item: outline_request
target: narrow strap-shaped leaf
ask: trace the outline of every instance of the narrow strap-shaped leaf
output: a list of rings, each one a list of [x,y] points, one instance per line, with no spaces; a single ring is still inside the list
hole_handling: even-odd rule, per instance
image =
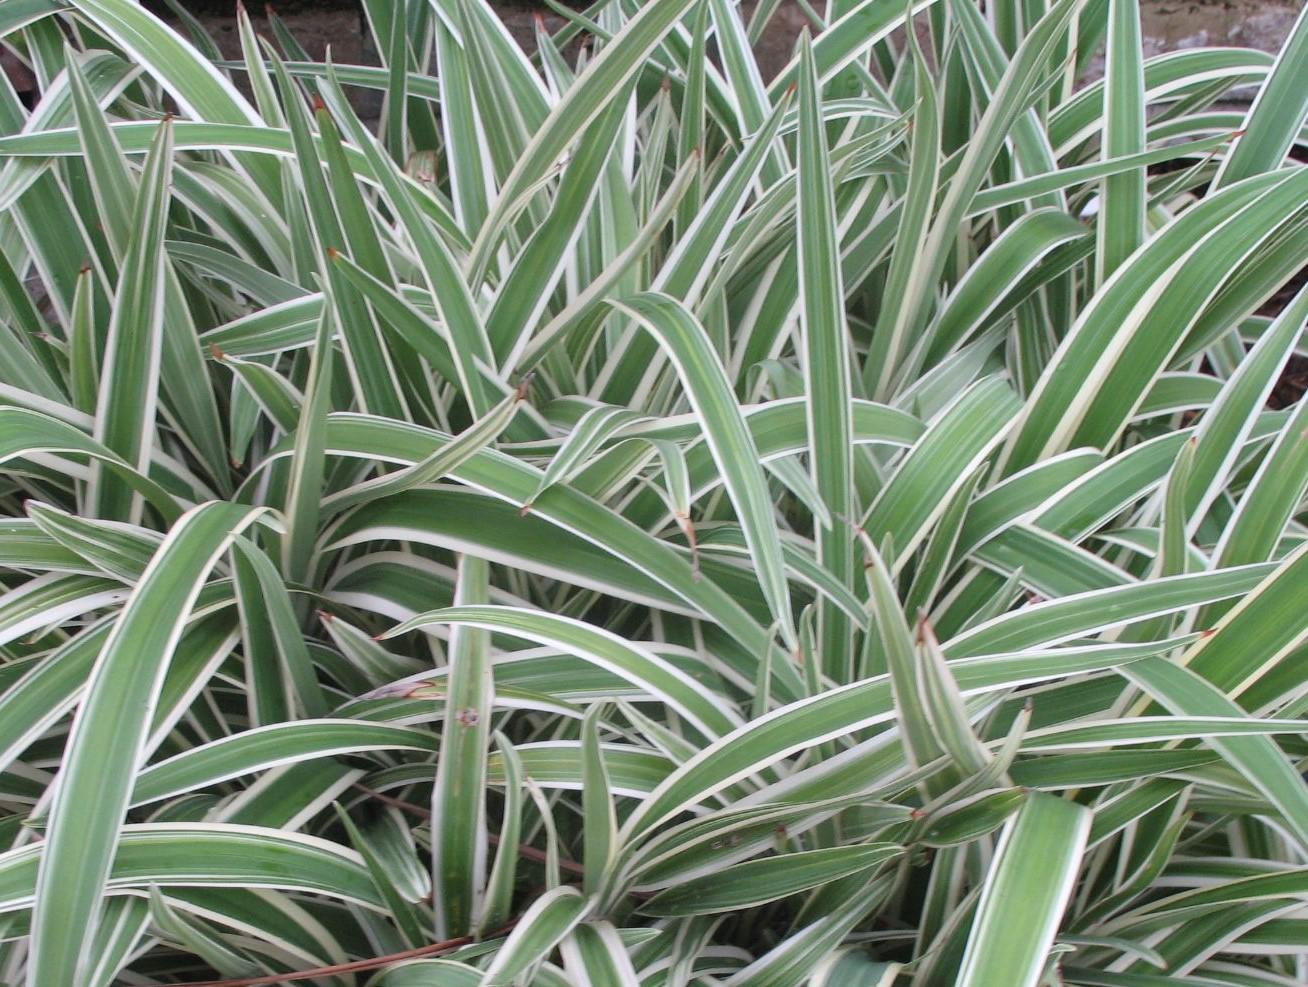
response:
[[[830,516],[817,532],[818,562],[842,586],[852,589],[854,564],[853,537],[847,522],[855,513],[853,494],[853,431],[848,328],[846,324],[831,166],[820,110],[820,95],[807,34],[801,38],[799,103],[800,127],[796,180],[798,187],[796,220],[799,227],[798,262],[803,315],[804,366],[810,468],[817,492]],[[823,603],[819,610],[819,652],[824,671],[836,681],[848,681],[853,675],[853,635],[849,623],[834,605]]]
[[[1075,0],[1058,0],[1028,33],[995,90],[951,178],[922,247],[922,255],[913,266],[918,275],[909,283],[898,320],[910,336],[918,332],[923,321],[930,295],[946,262],[959,226],[973,197],[979,189],[1014,125],[1022,115],[1031,91],[1041,79],[1050,54],[1078,5]]]
[[[233,370],[235,379],[250,395],[270,421],[280,430],[287,433],[294,432],[299,423],[304,397],[287,379],[265,364],[252,360],[243,360],[230,357],[215,346],[215,359]]]
[[[1201,421],[1195,433],[1197,447],[1191,476],[1186,493],[1188,529],[1192,535],[1226,485],[1229,475],[1295,345],[1308,321],[1308,286],[1298,292],[1241,362]]]
[[[428,936],[421,911],[414,905],[414,901],[431,893],[430,876],[420,867],[413,850],[412,835],[407,829],[396,825],[389,814],[375,815],[360,827],[338,803],[335,810],[349,837],[351,843],[363,859],[380,897],[386,902],[387,910],[404,939],[413,948],[424,943]]]
[[[316,719],[285,722],[251,729],[195,747],[150,765],[137,774],[131,798],[133,805],[147,804],[245,775],[264,771],[301,760],[375,750],[409,750],[432,754],[436,748],[436,740],[426,731],[387,724],[341,719]]]
[[[1022,455],[1009,463],[1023,462],[1042,433],[1052,441],[1044,443],[1046,453],[1072,445],[1106,446],[1120,435],[1131,415],[1183,340],[1183,334],[1231,271],[1279,236],[1289,203],[1300,203],[1308,186],[1308,171],[1301,169],[1247,180],[1204,199],[1200,209],[1187,211],[1138,251],[1098,296],[1104,301],[1088,310],[1044,372],[1010,450]],[[1071,363],[1079,361],[1077,393],[1054,425],[1055,403],[1064,403],[1070,381],[1063,378]],[[1108,333],[1105,320],[1111,320],[1114,328]],[[1192,220],[1198,229],[1186,229]]]
[[[247,648],[252,644],[260,650],[260,654],[247,654],[247,663],[273,662],[276,676],[285,691],[290,716],[284,715],[276,719],[324,716],[329,705],[319,683],[286,585],[266,553],[247,538],[239,538],[232,545],[240,561],[233,560],[245,599],[241,603],[242,621],[249,621]]]
[[[415,250],[432,300],[454,343],[452,350],[460,376],[460,384],[474,414],[480,416],[489,408],[477,363],[493,372],[496,365],[486,330],[459,265],[446,244],[432,227],[415,198],[422,193],[403,180],[394,163],[356,116],[334,77],[330,77],[323,96],[342,131],[363,154]]]
[[[921,285],[912,283],[934,276],[923,249],[931,228],[931,215],[936,199],[940,168],[941,128],[935,83],[928,70],[914,34],[910,34],[914,105],[911,118],[912,134],[909,155],[909,173],[881,305],[863,370],[863,380],[869,396],[881,401],[892,396],[892,388],[912,343],[912,322],[915,316],[914,299],[922,294]]]
[[[689,559],[620,515],[597,507],[597,502],[569,486],[554,486],[535,504],[530,517],[584,541],[593,549],[623,561],[609,572],[626,580],[638,576],[640,584],[662,587],[655,598],[663,601],[683,599],[694,613],[703,614],[729,631],[730,639],[745,645],[756,656],[769,646],[767,631],[738,601],[711,580],[695,580]],[[336,415],[329,422],[329,446],[334,455],[408,463],[417,462],[451,440],[437,431],[351,415]],[[539,482],[540,472],[516,459],[485,449],[458,469],[457,478],[475,488],[493,491],[495,499],[476,497],[472,499],[489,505],[526,503]],[[899,436],[918,434],[913,419],[869,404],[869,431]],[[797,404],[783,410],[783,418],[792,419],[795,451],[803,444],[802,407]],[[776,684],[787,691],[799,687],[793,668],[782,662]],[[412,491],[395,500],[424,501],[451,491]],[[748,419],[763,434],[777,423],[767,415]],[[428,509],[420,509],[422,527],[441,520]],[[290,444],[283,442],[267,461],[289,455]],[[348,535],[353,519],[341,525]]]
[[[287,533],[282,542],[281,568],[289,578],[303,580],[307,577],[318,527],[326,457],[324,442],[327,417],[331,409],[331,390],[334,347],[335,308],[324,304],[319,318],[298,425],[293,438],[294,445],[285,497]]]
[[[153,706],[174,648],[193,603],[210,568],[240,530],[254,521],[262,510],[224,504],[209,504],[193,509],[176,524],[155,555],[110,634],[96,662],[70,736],[51,811],[33,919],[32,976],[37,983],[79,983],[92,961],[86,950],[95,931],[120,832]]]
[[[322,499],[323,512],[333,515],[353,506],[397,494],[442,479],[495,440],[512,422],[526,395],[525,385],[503,400],[484,416],[426,459],[402,470],[365,481]]]
[[[677,212],[675,227],[679,234],[688,229],[694,221],[694,216],[702,204],[703,182],[700,149],[703,145],[706,121],[706,80],[708,69],[707,47],[709,38],[710,3],[700,3],[690,26],[691,47],[688,53],[683,96],[678,115],[678,129],[676,151],[678,160],[692,163],[695,169],[692,187]]]
[[[958,560],[956,552],[983,468],[953,493],[948,506],[924,547],[910,585],[904,597],[904,612],[908,615],[931,611],[933,601]]]
[[[335,290],[326,293],[325,298],[340,310],[337,321],[345,357],[354,383],[357,400],[365,410],[394,418],[407,418],[405,404],[388,351],[382,346],[377,328],[366,305],[352,289],[333,286]],[[346,245],[348,235],[343,229],[312,133],[309,116],[298,88],[291,80],[281,60],[272,54],[271,59],[292,137],[307,219],[315,242],[308,247],[329,278],[334,276],[335,266],[327,261],[329,251]],[[351,175],[343,181],[347,195],[355,191]],[[326,116],[326,110],[319,110],[320,118]]]
[[[946,657],[955,658],[1058,643],[1078,636],[1248,593],[1276,568],[1271,564],[1261,564],[1183,575],[1095,590],[1043,602],[995,617],[945,641],[943,647]]]
[[[259,116],[230,79],[188,43],[147,10],[131,0],[77,0],[71,6],[123,49],[138,64],[145,66],[173,98],[184,113],[196,119],[232,124],[262,126]],[[240,154],[235,157],[240,168],[248,174],[265,196],[272,195],[276,187],[276,172],[265,162],[252,155]]]
[[[576,889],[570,886],[559,886],[548,891],[535,901],[522,917],[483,976],[482,987],[507,987],[524,970],[549,953],[585,916],[590,906],[588,900]]]
[[[141,62],[154,67],[170,66],[174,73],[166,79],[178,103],[197,118],[228,122],[257,124],[261,122],[234,85],[182,39],[166,28],[163,23],[129,0],[77,0],[72,5]]]
[[[150,459],[155,427],[163,328],[164,273],[164,240],[173,152],[170,126],[160,126],[143,172],[132,217],[132,235],[122,267],[107,338],[97,403],[95,438],[143,473]],[[129,487],[118,477],[97,464],[91,480],[90,497],[97,516],[136,522],[142,505]]]
[[[1107,160],[1069,166],[987,188],[976,194],[967,213],[973,215],[1016,204],[1047,191],[1054,191],[1097,180],[1180,158],[1205,154],[1229,142],[1231,138],[1229,133],[1166,146]]]
[[[27,515],[50,537],[107,574],[132,585],[140,578],[162,539],[157,533],[125,524],[81,518],[48,505],[32,501],[27,504]]]
[[[166,900],[158,887],[150,887],[149,916],[154,927],[171,942],[176,942],[225,977],[245,977],[257,975],[259,968],[249,955],[225,942],[207,923],[187,915],[172,907]]]
[[[1104,137],[1100,156],[1105,160],[1142,152],[1145,145],[1146,105],[1139,0],[1110,0],[1109,6],[1104,95]],[[1146,172],[1142,167],[1103,179],[1097,228],[1096,267],[1097,280],[1101,283],[1144,241],[1146,214]]]
[[[813,919],[784,938],[774,947],[726,981],[724,987],[745,987],[757,983],[799,984],[836,950],[860,921],[883,906],[894,887],[894,875],[873,873],[874,877],[864,873],[842,879],[816,892],[811,912]],[[887,975],[883,969],[877,977],[878,987],[887,982]],[[864,970],[855,975],[871,976],[870,971]]]
[[[971,723],[962,697],[930,624],[923,614],[918,620],[915,645],[916,656],[916,680],[926,709],[928,720],[941,748],[951,756],[963,777],[979,775],[993,762],[991,756],[979,739]]]
[[[574,474],[584,466],[589,458],[616,432],[626,425],[645,418],[637,412],[624,408],[600,405],[585,413],[569,431],[558,451],[545,470],[533,500],[556,483],[570,481]]]
[[[714,27],[714,33],[722,59],[726,85],[724,91],[730,94],[737,114],[738,129],[741,134],[755,133],[762,126],[771,109],[771,102],[759,71],[759,67],[744,29],[739,8],[727,0],[707,0],[705,7],[711,11]],[[787,164],[784,151],[774,148],[771,159],[764,166],[763,173],[764,185],[770,185],[777,181]]]
[[[71,454],[88,456],[114,470],[123,483],[140,494],[167,520],[176,520],[182,512],[175,497],[157,483],[98,441],[59,419],[20,408],[0,408],[0,463],[33,453],[48,452],[64,455]]]
[[[497,246],[500,237],[520,197],[548,171],[581,131],[595,119],[638,70],[663,37],[685,15],[693,0],[668,0],[660,3],[646,5],[584,70],[562,99],[554,105],[505,180],[485,222],[480,229],[468,266],[477,278]]]
[[[102,646],[109,630],[107,622],[101,622],[76,636],[47,656],[6,689],[0,699],[0,768],[6,768],[51,726],[65,715],[73,705]]]
[[[871,844],[862,846],[833,847],[774,856],[738,864],[706,877],[686,881],[657,895],[642,906],[642,911],[658,916],[679,916],[741,910],[831,882],[879,865],[901,854],[902,848],[893,844]]]
[[[891,686],[887,676],[877,676],[800,700],[765,714],[711,744],[667,776],[627,820],[623,827],[624,849],[631,846],[633,839],[737,782],[798,751],[807,750],[850,732],[890,721],[895,717]],[[1143,660],[1142,655],[1154,654],[1153,646],[1101,646],[1080,654],[1069,648],[1059,654],[1066,662],[1050,663],[1045,654],[1027,651],[954,662],[950,668],[962,694],[1057,678],[1094,668],[1102,669]],[[822,795],[839,794],[823,779]]]
[[[374,909],[384,907],[363,864],[355,852],[328,841],[310,836],[263,827],[215,823],[148,823],[124,825],[104,887],[113,891],[144,889],[152,885],[163,887],[265,886],[321,894]],[[43,883],[54,849],[48,840],[0,854],[0,911],[41,905],[45,892]],[[68,928],[69,938],[93,942],[91,929]],[[88,973],[97,958],[88,956]],[[66,980],[61,983],[81,983],[85,980]]]
[[[1261,678],[1294,653],[1308,637],[1308,622],[1302,608],[1303,588],[1308,577],[1308,546],[1301,546],[1282,561],[1266,580],[1243,597],[1221,619],[1212,633],[1198,642],[1182,658],[1182,663],[1233,699],[1237,699],[1256,685]]]
[[[900,465],[864,516],[862,527],[874,541],[881,542],[888,534],[893,540],[897,558],[891,563],[897,572],[927,536],[931,526],[947,510],[952,492],[963,485],[1004,437],[1021,404],[1007,382],[997,377],[977,382],[954,400],[938,417]]]
[[[596,894],[608,879],[610,866],[617,851],[618,828],[610,781],[600,742],[600,718],[603,708],[602,704],[595,704],[588,710],[582,725],[582,808],[584,824],[583,864],[585,868],[583,890],[588,894]]]
[[[1061,211],[1041,209],[1027,213],[1006,229],[969,269],[944,303],[931,330],[924,356],[927,365],[934,366],[953,348],[971,337],[980,328],[1012,307],[1017,292],[1011,289],[1043,261],[1059,248],[1088,235],[1082,224]]]
[[[1260,86],[1246,117],[1242,135],[1222,164],[1214,181],[1214,187],[1225,186],[1256,174],[1274,170],[1280,166],[1308,116],[1308,94],[1301,83],[1308,72],[1308,7],[1301,12],[1289,34],[1266,81]]]
[[[990,987],[1001,983],[1018,987],[1034,987],[1039,982],[1064,911],[1074,888],[1092,816],[1088,809],[1071,801],[1034,792],[1003,831],[979,900],[957,981],[958,987]]]
[[[150,925],[151,913],[146,901],[138,897],[121,896],[112,898],[106,904],[104,918],[98,931],[94,951],[96,961],[87,982],[96,986],[111,984],[138,948]]]
[[[711,266],[717,259],[776,138],[790,101],[784,97],[754,135],[748,139],[742,152],[718,182],[689,229],[682,235],[653,283],[654,290],[665,292],[690,305],[695,305],[711,271]]]
[[[402,165],[408,157],[408,137],[406,117],[407,105],[407,83],[410,58],[408,34],[409,21],[407,8],[410,0],[393,0],[389,36],[385,38],[385,64],[390,74],[386,90],[380,132],[382,139],[392,158]]]
[[[1215,737],[1208,742],[1279,811],[1289,831],[1300,846],[1308,845],[1308,794],[1297,771],[1272,738],[1267,736]],[[1124,669],[1122,673],[1173,714],[1179,716],[1196,715],[1245,716],[1243,709],[1206,680],[1188,669],[1160,658],[1150,658]]]
[[[422,614],[391,629],[385,636],[391,637],[419,627],[436,623],[451,623],[504,631],[532,640],[562,648],[582,659],[594,663],[647,690],[676,710],[708,736],[715,737],[734,729],[740,719],[720,708],[720,700],[692,678],[669,664],[647,649],[623,640],[611,632],[559,615],[501,606],[458,606]]]
[[[489,653],[489,633],[474,625],[457,626],[451,636],[445,722],[432,795],[432,867],[437,939],[447,939],[471,931],[480,911],[486,876],[487,845],[485,791],[494,682]],[[474,607],[486,603],[489,566],[485,560],[467,554],[460,558],[455,606]]]
[[[619,144],[618,133],[627,111],[627,99],[617,98],[581,135],[555,192],[549,213],[535,229],[500,285],[493,305],[486,318],[486,328],[496,359],[502,361],[521,348],[522,343],[534,330],[569,259],[569,255],[584,226],[584,222],[602,185],[601,172]]]
[[[888,566],[873,544],[866,544],[865,574],[869,588],[869,602],[876,627],[876,636],[880,643],[880,654],[875,665],[861,669],[863,678],[880,673],[889,675],[894,697],[894,705],[904,739],[905,752],[912,766],[921,767],[934,762],[945,753],[931,729],[917,674],[917,662],[911,630],[905,619]],[[938,793],[951,779],[929,783]]]
[[[757,569],[758,581],[787,646],[793,648],[797,643],[794,621],[786,588],[780,542],[766,483],[760,468],[758,451],[740,413],[726,373],[702,326],[684,306],[667,295],[649,292],[623,302],[612,303],[617,310],[639,321],[659,342],[673,362],[690,401],[705,430],[705,437],[736,511]]]
[[[487,879],[482,911],[478,918],[478,931],[483,934],[490,930],[499,928],[507,918],[511,906],[517,868],[524,802],[523,787],[524,772],[521,760],[516,750],[504,735],[497,731],[494,736],[495,744],[498,749],[504,784],[504,805],[502,811],[497,854]]]
[[[609,921],[582,923],[559,945],[565,967],[575,978],[575,982],[611,985],[615,987],[639,987],[640,982],[632,958],[623,944],[617,929]]]
[[[434,24],[437,69],[436,74],[440,87],[441,124],[446,141],[449,174],[456,217],[464,228],[470,230],[479,228],[487,213],[490,185],[473,100],[466,53],[444,18],[437,17]]]
[[[844,11],[815,38],[814,55],[819,81],[826,83],[875,45],[903,25],[907,14],[917,12],[931,5],[935,0],[862,0]],[[778,97],[796,82],[799,69],[797,57],[793,57],[768,85],[774,104]]]
[[[1298,508],[1308,488],[1308,444],[1302,437],[1308,430],[1308,401],[1300,400],[1292,416],[1284,424],[1237,505],[1233,516],[1224,529],[1215,553],[1217,565],[1231,566],[1264,561],[1273,557],[1288,522]]]
[[[529,371],[564,338],[569,330],[582,324],[584,319],[596,316],[605,297],[618,285],[629,278],[638,261],[648,253],[675,212],[679,215],[688,207],[701,167],[699,151],[695,151],[683,165],[666,189],[663,196],[649,214],[645,223],[629,242],[591,282],[574,296],[569,303],[530,339],[522,338],[522,351],[511,354],[507,367]]]

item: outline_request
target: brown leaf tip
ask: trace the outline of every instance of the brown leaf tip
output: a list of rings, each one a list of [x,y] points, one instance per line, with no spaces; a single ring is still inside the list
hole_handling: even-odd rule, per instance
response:
[[[526,374],[519,383],[514,396],[516,401],[520,402],[525,400],[529,393],[535,375],[534,370]]]

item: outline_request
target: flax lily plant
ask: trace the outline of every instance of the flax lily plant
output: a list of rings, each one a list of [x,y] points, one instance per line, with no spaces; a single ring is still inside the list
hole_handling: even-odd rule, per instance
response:
[[[312,60],[282,23],[238,17],[241,58],[127,0],[5,0],[0,36],[38,80],[31,106],[0,80],[0,938],[0,984],[53,987],[299,980],[329,987],[593,984],[602,987],[1137,987],[1304,984],[1308,973],[1308,604],[1308,404],[1268,401],[1304,341],[1308,291],[1284,290],[1308,261],[1308,14],[1277,56],[1229,47],[1143,57],[1137,0],[837,0],[811,10],[788,64],[767,80],[752,51],[774,21],[778,0],[599,0],[523,51],[483,0],[364,0],[381,67]]]

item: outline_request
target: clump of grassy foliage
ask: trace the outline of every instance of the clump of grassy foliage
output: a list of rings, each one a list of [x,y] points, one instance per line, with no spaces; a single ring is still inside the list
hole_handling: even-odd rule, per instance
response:
[[[383,67],[313,63],[277,22],[267,43],[241,13],[239,62],[166,26],[131,0],[12,0],[0,6],[0,38],[30,64],[41,88],[30,111],[0,83],[0,777],[0,982],[44,987],[167,984],[315,970],[327,985],[910,985],[1283,985],[1305,983],[1308,711],[1308,402],[1268,411],[1267,397],[1303,340],[1308,291],[1271,316],[1256,314],[1308,261],[1308,168],[1294,162],[1308,105],[1308,20],[1301,17],[1282,54],[1199,48],[1143,59],[1137,2],[837,0],[815,11],[786,69],[765,83],[750,52],[778,3],[743,12],[729,0],[600,0],[524,55],[483,0],[366,0]],[[350,103],[364,89],[385,94],[376,137]],[[1259,93],[1248,111],[1221,102],[1238,86]],[[1107,75],[1076,84],[1102,45]]]

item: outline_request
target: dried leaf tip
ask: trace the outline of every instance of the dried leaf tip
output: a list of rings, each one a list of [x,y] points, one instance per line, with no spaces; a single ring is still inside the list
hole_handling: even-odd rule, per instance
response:
[[[328,246],[325,251],[327,258],[332,261],[336,261],[340,259],[341,255],[340,251],[336,247]]]
[[[916,629],[917,641],[919,645],[931,644],[935,644],[937,640],[933,626],[928,615],[924,610],[920,610],[917,619]]]
[[[515,392],[515,401],[521,402],[527,398],[535,375],[534,370],[526,374],[519,383]]]

